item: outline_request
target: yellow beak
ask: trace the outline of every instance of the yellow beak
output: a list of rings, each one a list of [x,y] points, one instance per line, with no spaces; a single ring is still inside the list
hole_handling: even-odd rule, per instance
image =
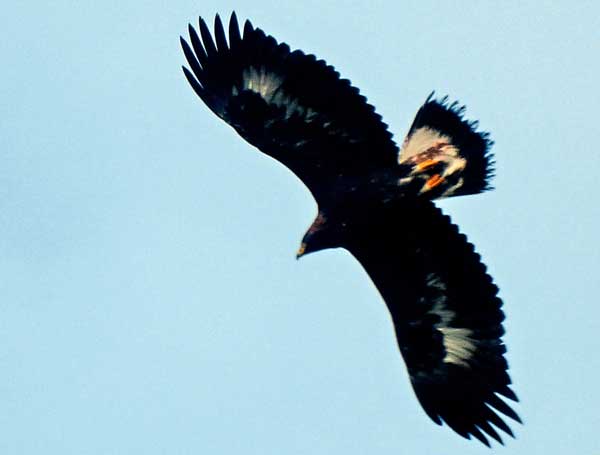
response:
[[[304,255],[306,248],[306,244],[304,243],[302,243],[299,248],[296,255],[296,259],[298,259]]]

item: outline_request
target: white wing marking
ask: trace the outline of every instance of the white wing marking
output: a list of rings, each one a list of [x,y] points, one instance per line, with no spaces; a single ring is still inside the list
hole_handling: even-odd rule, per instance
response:
[[[456,314],[445,306],[446,298],[446,284],[436,275],[430,272],[427,277],[427,286],[431,288],[435,288],[438,292],[433,308],[428,312],[437,315],[441,321],[435,324],[435,328],[442,333],[444,346],[446,353],[443,362],[450,363],[466,367],[470,367],[468,361],[473,355],[477,348],[476,340],[471,337],[473,331],[467,328],[451,327]]]
[[[299,100],[286,95],[281,89],[283,81],[283,76],[268,70],[263,66],[257,68],[252,66],[243,70],[242,79],[242,85],[241,90],[249,90],[260,95],[266,102],[286,109],[286,115],[288,118],[294,115],[299,115],[303,117],[306,122],[312,121],[316,114],[311,108],[302,106]],[[239,92],[237,87],[233,87],[232,93],[235,97]]]

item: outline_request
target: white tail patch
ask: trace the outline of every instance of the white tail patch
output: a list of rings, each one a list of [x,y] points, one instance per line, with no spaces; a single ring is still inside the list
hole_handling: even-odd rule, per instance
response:
[[[453,148],[454,156],[458,156],[456,152],[456,148],[453,147],[449,136],[443,135],[438,131],[427,127],[421,127],[416,130],[410,135],[406,137],[402,145],[402,147],[397,160],[401,163],[414,156],[433,148],[438,144],[444,144]]]
[[[398,162],[402,165],[409,165],[412,169],[408,178],[422,178],[426,183],[419,193],[425,193],[436,187],[440,187],[444,190],[437,196],[438,198],[450,196],[463,186],[464,180],[461,175],[467,164],[467,160],[459,154],[459,149],[452,143],[452,139],[436,130],[426,127],[417,129],[404,140],[402,148],[398,156]],[[398,181],[401,186],[403,181]]]
[[[446,353],[443,361],[447,363],[451,363],[465,367],[469,367],[469,360],[477,350],[477,341],[472,338],[473,331],[467,328],[451,327],[457,313],[446,307],[446,285],[437,275],[430,273],[427,277],[427,286],[436,290],[436,298],[433,307],[429,312],[436,315],[440,318],[440,322],[436,323],[435,328],[443,335],[443,343]]]

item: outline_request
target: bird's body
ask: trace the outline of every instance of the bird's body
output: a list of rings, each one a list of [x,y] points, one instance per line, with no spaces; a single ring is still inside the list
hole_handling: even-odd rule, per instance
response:
[[[416,395],[427,414],[439,425],[443,421],[463,437],[473,436],[489,446],[486,435],[503,442],[494,427],[513,435],[497,411],[520,422],[518,415],[498,396],[518,400],[510,386],[502,340],[504,316],[497,290],[474,248],[432,201],[439,198],[479,193],[488,189],[492,172],[489,134],[477,131],[477,123],[464,120],[464,108],[430,96],[419,110],[400,149],[379,116],[358,90],[323,61],[279,43],[246,21],[242,36],[233,13],[227,38],[220,17],[215,18],[214,41],[204,21],[200,19],[200,37],[190,25],[190,45],[182,39],[183,49],[191,70],[183,70],[193,89],[213,112],[231,125],[247,141],[290,168],[306,185],[318,203],[319,213],[303,239],[297,257],[327,248],[346,248],[366,270],[388,306],[395,327],[397,339]]]

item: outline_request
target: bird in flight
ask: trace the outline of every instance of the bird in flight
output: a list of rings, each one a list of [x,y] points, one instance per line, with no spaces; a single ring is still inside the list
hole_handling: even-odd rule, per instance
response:
[[[512,390],[505,353],[502,304],[497,288],[471,243],[434,203],[434,199],[480,193],[488,189],[493,171],[489,133],[478,131],[478,123],[464,119],[464,107],[430,95],[418,111],[402,145],[398,147],[382,118],[359,92],[331,66],[311,55],[289,48],[246,21],[241,32],[235,13],[231,15],[227,35],[219,15],[215,17],[213,35],[204,20],[199,18],[199,34],[189,25],[189,43],[181,37],[181,43],[189,68],[182,67],[189,84],[209,109],[230,125],[249,143],[286,166],[302,180],[318,203],[318,215],[302,239],[297,257],[328,248],[345,248],[360,262],[387,304],[395,329],[397,342],[417,398],[428,416],[440,426],[443,422],[464,438],[474,437],[489,446],[488,436],[503,444],[496,428],[514,437],[504,415],[520,423],[520,418],[504,399],[519,401]]]

